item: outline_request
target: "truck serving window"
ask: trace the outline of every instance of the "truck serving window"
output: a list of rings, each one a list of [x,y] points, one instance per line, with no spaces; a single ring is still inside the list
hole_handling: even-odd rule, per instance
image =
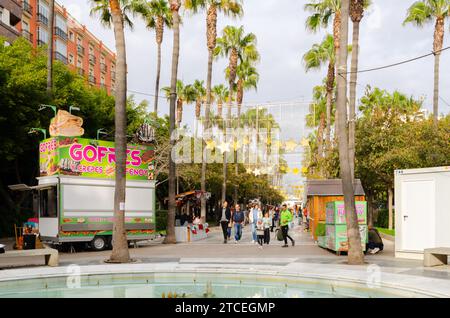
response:
[[[43,189],[39,191],[40,195],[40,217],[57,217],[57,191],[56,187],[50,187],[52,188]]]

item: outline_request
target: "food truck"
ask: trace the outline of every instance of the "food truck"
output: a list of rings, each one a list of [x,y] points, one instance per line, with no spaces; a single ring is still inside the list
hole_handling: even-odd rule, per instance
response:
[[[37,199],[39,232],[42,241],[57,244],[73,242],[89,242],[92,249],[101,250],[111,245],[114,211],[115,173],[115,151],[113,142],[72,137],[57,136],[47,139],[40,143],[39,150],[40,173],[37,186],[16,185],[14,190],[33,190]],[[153,237],[155,230],[155,191],[154,168],[154,149],[152,145],[127,145],[127,152],[125,216],[125,225],[128,240],[132,241],[143,240]]]

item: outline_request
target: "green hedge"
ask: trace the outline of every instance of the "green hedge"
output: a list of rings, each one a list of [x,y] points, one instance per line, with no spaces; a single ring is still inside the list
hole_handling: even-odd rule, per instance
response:
[[[389,214],[388,209],[384,208],[383,209],[379,209],[378,212],[377,219],[375,223],[375,227],[386,228],[388,228],[389,222]],[[395,210],[393,210],[393,224],[395,227]]]
[[[157,210],[156,213],[156,231],[165,231],[167,226],[167,216],[168,210]]]
[[[316,237],[322,236],[326,236],[326,227],[325,223],[318,223],[317,228],[316,226],[315,233]]]

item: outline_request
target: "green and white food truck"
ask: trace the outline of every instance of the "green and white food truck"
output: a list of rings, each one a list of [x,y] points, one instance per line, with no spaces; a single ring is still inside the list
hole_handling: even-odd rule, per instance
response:
[[[102,250],[111,244],[114,211],[115,173],[115,151],[113,142],[78,138],[79,137],[53,137],[43,141],[39,146],[40,160],[40,175],[37,186],[29,187],[38,196],[39,230],[42,241],[57,244],[72,242],[89,242],[91,247],[95,250]],[[133,241],[150,239],[155,233],[155,205],[154,150],[153,146],[141,145],[127,145],[125,224],[128,240]]]

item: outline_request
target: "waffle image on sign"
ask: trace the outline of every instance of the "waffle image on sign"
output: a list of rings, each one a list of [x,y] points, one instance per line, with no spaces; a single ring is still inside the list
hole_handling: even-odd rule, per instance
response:
[[[149,150],[145,152],[141,157],[143,163],[148,163],[152,161],[154,156],[154,150]]]
[[[82,118],[73,115],[66,111],[62,110],[58,110],[57,115],[51,120],[49,130],[51,136],[66,136],[70,137],[77,136],[82,136],[84,133],[84,129],[82,128],[83,120]]]

